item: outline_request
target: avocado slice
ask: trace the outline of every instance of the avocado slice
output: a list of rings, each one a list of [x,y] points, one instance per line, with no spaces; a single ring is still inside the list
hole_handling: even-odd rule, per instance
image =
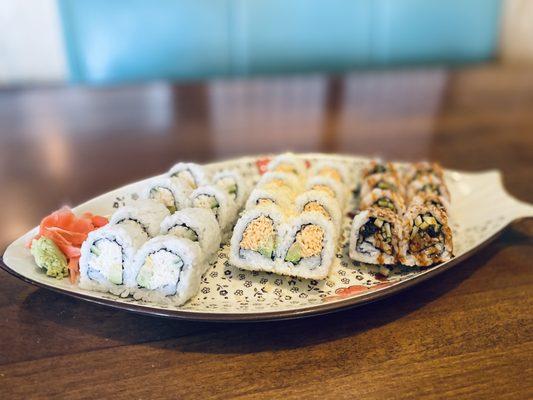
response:
[[[115,264],[110,268],[109,273],[109,281],[115,284],[122,284],[122,274],[122,265],[120,264]]]
[[[299,244],[295,242],[291,246],[287,252],[285,257],[285,261],[290,262],[294,264],[298,264],[302,258],[301,252],[302,254],[301,248]]]
[[[268,239],[258,250],[259,253],[263,256],[271,259],[275,248],[274,237],[270,236]]]

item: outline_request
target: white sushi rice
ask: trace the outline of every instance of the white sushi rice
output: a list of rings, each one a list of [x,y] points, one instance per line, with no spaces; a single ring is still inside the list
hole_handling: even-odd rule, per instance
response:
[[[200,254],[201,250],[199,244],[184,238],[180,238],[170,235],[164,235],[152,239],[144,244],[136,254],[134,263],[128,273],[129,282],[134,289],[133,298],[163,304],[181,305],[197,293],[201,282],[201,277],[204,271],[199,263],[201,258]],[[143,283],[146,287],[141,287],[138,283]]]
[[[109,225],[91,232],[81,247],[80,268],[80,279],[79,286],[84,289],[106,292],[110,292],[117,295],[127,296],[129,286],[127,278],[127,272],[133,262],[136,251],[148,238],[145,232],[136,224],[122,224],[118,225]]]
[[[141,200],[137,200],[131,205],[119,208],[111,217],[109,221],[109,225],[116,225],[133,222],[137,224],[151,237],[158,235],[160,231],[160,226],[163,219],[169,215],[168,209],[162,204],[154,200],[148,199]]]
[[[297,197],[295,202],[296,208],[296,212],[300,213],[304,212],[305,206],[309,203],[314,202],[322,206],[329,215],[333,223],[336,228],[336,230],[340,230],[342,223],[342,214],[341,210],[337,201],[330,196],[324,192],[319,190],[309,190],[304,192]]]
[[[187,182],[192,189],[194,189],[200,186],[205,185],[209,183],[209,177],[205,169],[202,165],[191,163],[180,162],[176,164],[169,170],[168,175],[171,178],[176,178],[181,179]]]
[[[158,202],[164,205],[169,209],[173,207],[176,211],[188,207],[190,202],[189,200],[189,196],[191,192],[191,188],[178,180],[167,178],[160,178],[155,180],[154,180],[144,187],[140,194],[140,199],[150,199]]]
[[[316,190],[315,186],[325,186],[331,189],[335,196],[334,197],[338,203],[341,210],[344,210],[348,196],[348,191],[346,186],[339,182],[329,177],[325,176],[315,176],[308,179],[305,188],[308,190]]]
[[[221,234],[219,225],[213,213],[209,210],[201,208],[186,208],[175,213],[162,221],[160,229],[160,234],[165,235],[169,234],[174,236],[187,238],[188,233],[184,225],[195,233],[197,237],[197,241],[201,248],[201,262],[207,269],[209,266],[209,261],[220,248],[221,238]]]

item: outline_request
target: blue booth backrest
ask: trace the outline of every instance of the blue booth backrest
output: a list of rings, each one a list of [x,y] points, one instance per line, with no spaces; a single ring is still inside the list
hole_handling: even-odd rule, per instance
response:
[[[337,71],[363,67],[387,66],[402,64],[457,63],[487,60],[494,56],[498,40],[501,0],[151,0],[59,0],[71,78],[73,82],[108,83],[157,79],[191,79],[215,76],[310,71]]]

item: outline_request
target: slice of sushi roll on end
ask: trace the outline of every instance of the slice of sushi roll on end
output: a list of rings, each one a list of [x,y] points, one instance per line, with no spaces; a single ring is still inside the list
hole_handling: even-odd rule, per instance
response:
[[[362,211],[363,210],[373,207],[384,208],[389,209],[399,216],[403,215],[406,207],[403,198],[399,194],[389,190],[384,190],[375,188],[364,196],[361,200],[359,207]]]
[[[199,244],[184,238],[179,238],[173,235],[157,236],[147,242],[138,250],[133,264],[128,273],[128,278],[134,288],[133,298],[157,303],[178,306],[184,303],[197,293],[200,285],[203,269],[199,264],[201,257]]]
[[[213,184],[227,191],[230,196],[234,199],[236,204],[239,209],[243,206],[248,196],[250,189],[248,181],[242,176],[239,172],[231,170],[224,170],[226,171],[221,171],[215,174],[213,178]]]
[[[367,195],[374,189],[389,190],[397,193],[401,196],[405,196],[404,189],[402,183],[396,175],[388,173],[377,173],[379,174],[374,174],[367,177],[362,180],[360,191],[360,197],[363,198]]]
[[[289,210],[291,207],[291,202],[292,196],[287,196],[286,192],[282,190],[268,190],[260,188],[255,188],[250,194],[246,203],[245,209],[248,210],[258,206],[267,205],[275,205],[279,207],[284,210]]]
[[[305,178],[307,173],[307,169],[305,160],[298,156],[292,153],[284,153],[272,159],[267,166],[267,170],[273,172],[278,172],[287,173],[298,176],[300,178]]]
[[[433,193],[420,192],[416,195],[410,200],[410,206],[419,205],[428,206],[432,205],[440,209],[446,213],[448,213],[450,206],[449,202],[443,197]]]
[[[434,206],[414,205],[407,210],[404,216],[404,228],[403,239],[401,245],[400,260],[402,264],[409,266],[415,266],[426,267],[438,263],[450,260],[453,256],[453,250],[452,233],[448,223],[448,219],[445,213],[441,210]]]
[[[323,215],[317,212],[304,212],[290,221],[286,234],[278,250],[279,262],[274,271],[274,272],[286,275],[309,279],[325,279],[329,274],[335,255],[335,251],[337,235],[333,222],[329,220]]]
[[[205,185],[209,183],[209,178],[206,172],[204,167],[198,164],[181,162],[176,164],[169,170],[168,175],[169,177],[181,180],[185,182],[193,189],[195,189],[200,186]]]
[[[362,174],[362,178],[366,178],[374,175],[383,174],[390,174],[396,177],[396,179],[399,179],[399,174],[397,168],[390,162],[385,162],[379,159],[375,159],[370,161],[363,169]]]
[[[190,196],[190,203],[191,207],[208,209],[212,212],[217,220],[221,230],[223,232],[230,230],[233,225],[237,212],[237,208],[234,200],[226,191],[214,185],[204,185],[194,190]]]
[[[309,178],[306,184],[306,190],[317,190],[321,191],[325,193],[337,201],[341,210],[343,210],[346,203],[348,193],[345,185],[329,177],[325,176],[316,176]]]
[[[238,221],[233,231],[230,247],[230,262],[237,267],[248,270],[267,271],[274,271],[276,264],[276,259],[277,251],[280,240],[284,233],[283,224],[285,218],[278,206],[270,205],[262,205],[254,208],[244,213]]]
[[[302,189],[302,180],[295,175],[289,173],[283,172],[268,172],[264,173],[255,187],[270,190],[280,190],[287,191],[288,195],[300,192]]]
[[[111,217],[109,221],[109,225],[134,224],[138,225],[150,238],[159,234],[160,229],[160,225],[164,218],[169,215],[169,210],[162,204],[150,199],[136,200],[132,205],[119,208]]]
[[[209,261],[220,248],[221,238],[221,234],[219,225],[213,213],[209,210],[201,208],[186,208],[175,213],[169,216],[162,221],[160,229],[161,235],[173,235],[177,237],[182,237],[199,243],[201,249],[202,262],[206,269],[209,267]]]
[[[443,198],[448,202],[450,202],[450,194],[445,182],[436,177],[432,175],[425,175],[413,181],[407,186],[407,191],[406,195],[409,201],[416,196],[420,194],[434,194]]]
[[[191,188],[183,182],[169,178],[159,178],[146,185],[140,195],[140,199],[150,199],[162,204],[168,209],[171,214],[178,210],[185,208],[189,206],[189,196],[191,192]]]
[[[127,271],[132,265],[136,251],[141,245],[147,241],[148,236],[135,225],[122,224],[120,225],[109,225],[91,232],[81,247],[80,268],[80,279],[79,286],[84,289],[106,292],[110,292],[117,295],[127,296],[132,283],[127,280]]]
[[[366,263],[385,265],[391,265],[396,263],[399,255],[399,248],[403,235],[403,228],[401,220],[395,213],[388,209],[371,207],[356,214],[352,222],[349,245],[349,255],[351,259]]]
[[[444,181],[444,173],[442,167],[438,163],[424,162],[420,162],[408,165],[405,171],[404,175],[404,179],[405,185],[409,185],[413,181],[428,175],[433,176],[439,180]]]
[[[295,199],[296,213],[309,212],[317,212],[325,216],[328,220],[332,221],[338,232],[342,223],[342,213],[337,201],[331,198],[331,196],[320,190],[311,190],[304,192]]]
[[[346,185],[350,183],[349,175],[345,167],[341,163],[328,161],[318,161],[311,167],[309,175],[312,176],[326,176]]]

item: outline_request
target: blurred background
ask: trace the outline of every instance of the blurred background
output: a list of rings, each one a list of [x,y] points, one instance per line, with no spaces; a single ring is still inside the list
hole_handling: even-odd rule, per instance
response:
[[[186,160],[205,162],[243,155],[286,151],[312,151],[384,156],[390,159],[441,161],[445,167],[468,170],[500,168],[516,195],[529,200],[533,153],[531,135],[533,128],[533,0],[90,0],[0,0],[0,187],[4,187],[0,217],[3,222],[1,245],[35,224],[42,216],[64,204],[76,204],[124,184],[164,171],[175,162]]]
[[[509,63],[533,62],[533,2],[526,0],[328,0],[161,0],[153,1],[131,0],[35,0],[30,2],[15,0],[1,0],[0,5],[0,85],[22,85],[34,83],[56,83],[111,84],[151,80],[191,80],[216,77],[317,72],[336,72],[373,67],[439,64],[453,65],[491,60]]]

